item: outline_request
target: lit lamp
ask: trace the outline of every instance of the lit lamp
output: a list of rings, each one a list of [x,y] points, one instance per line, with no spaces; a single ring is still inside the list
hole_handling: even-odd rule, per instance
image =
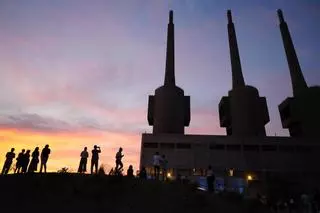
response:
[[[167,174],[167,178],[171,178],[171,173],[169,171]]]
[[[234,174],[234,170],[233,169],[229,169],[229,175],[231,178]]]
[[[247,174],[247,180],[250,181],[254,178],[249,174],[248,176]]]

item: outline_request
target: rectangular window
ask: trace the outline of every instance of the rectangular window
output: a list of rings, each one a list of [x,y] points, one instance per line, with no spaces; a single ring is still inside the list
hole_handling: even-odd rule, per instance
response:
[[[294,152],[295,148],[294,146],[286,145],[279,145],[279,151],[282,152]]]
[[[239,144],[229,144],[231,145],[226,145],[227,150],[230,151],[240,151],[241,149],[241,145]]]
[[[225,149],[225,145],[221,144],[210,144],[209,148],[213,150],[224,150]]]
[[[297,145],[296,147],[296,151],[299,152],[311,152],[312,151],[312,147],[311,146],[307,146]]]
[[[143,147],[146,148],[158,148],[158,143],[147,142],[143,144]]]
[[[275,145],[262,145],[262,151],[276,151],[277,150],[277,146]]]
[[[165,149],[174,149],[175,145],[174,147],[174,143],[160,143],[160,148]]]
[[[243,148],[244,151],[259,151],[259,146],[257,145],[244,145]]]
[[[176,146],[177,149],[190,149],[191,148],[191,144],[187,143],[177,143]]]

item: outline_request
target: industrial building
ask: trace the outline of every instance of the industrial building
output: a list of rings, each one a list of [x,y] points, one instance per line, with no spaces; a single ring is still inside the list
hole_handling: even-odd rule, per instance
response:
[[[219,106],[220,126],[226,128],[226,135],[188,135],[184,133],[184,128],[189,126],[191,118],[190,105],[191,97],[185,95],[184,90],[175,85],[174,48],[174,33],[173,12],[170,10],[168,28],[165,76],[164,85],[155,90],[155,95],[149,95],[147,120],[149,124],[153,126],[153,134],[142,134],[141,145],[140,167],[145,166],[149,174],[153,173],[152,157],[156,151],[165,155],[168,160],[169,173],[174,176],[181,175],[191,177],[204,175],[207,167],[211,165],[216,175],[226,179],[230,176],[260,180],[266,180],[271,177],[278,176],[290,178],[298,182],[302,180],[311,184],[320,178],[320,168],[317,164],[320,160],[320,143],[319,139],[320,125],[320,86],[308,87],[301,70],[288,27],[281,10],[277,10],[280,23],[280,30],[290,72],[293,92],[293,97],[289,97],[279,104],[279,111],[283,128],[287,128],[290,133],[289,137],[266,136],[265,126],[269,121],[269,116],[266,98],[260,97],[258,89],[245,83],[242,71],[235,29],[230,9],[227,13],[230,55],[232,75],[232,87],[227,96],[222,97]]]

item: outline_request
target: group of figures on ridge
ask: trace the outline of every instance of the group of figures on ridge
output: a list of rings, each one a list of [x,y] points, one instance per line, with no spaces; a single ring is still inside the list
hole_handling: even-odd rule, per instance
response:
[[[92,150],[91,165],[91,174],[98,173],[99,155],[100,152],[101,154],[101,148],[96,145],[94,145],[94,149]],[[87,171],[87,160],[89,156],[89,154],[87,150],[87,147],[84,147],[84,150],[81,152],[80,157],[81,157],[78,169],[78,173],[86,173]],[[116,163],[115,171],[114,172],[112,168],[112,172],[117,173],[121,173],[123,169],[123,166],[122,159],[124,156],[122,153],[123,149],[120,147],[115,157],[116,159],[115,163]],[[132,173],[133,175],[133,169],[131,165]]]
[[[15,148],[11,148],[11,151],[6,153],[6,157],[1,174],[5,175],[13,168],[14,173],[33,173],[38,170],[39,156],[40,155],[40,160],[41,164],[40,169],[40,174],[44,168],[44,173],[48,172],[47,171],[47,163],[49,156],[51,152],[49,145],[45,145],[40,154],[39,151],[39,147],[35,148],[31,155],[31,163],[30,160],[30,150],[23,149],[18,155],[16,162],[15,167],[16,168],[12,167],[13,161],[16,156],[15,152]],[[96,144],[92,151],[91,164],[91,174],[98,173],[99,153],[101,153],[101,149]],[[87,169],[87,161],[89,154],[86,146],[82,152],[81,151],[80,157],[81,157],[79,166],[78,171],[80,173],[86,173]],[[116,155],[116,165],[114,173],[121,173],[123,169],[122,159],[124,156],[122,153],[122,148],[120,147]],[[129,174],[132,169],[132,176],[133,174],[133,168],[130,164],[129,169]]]
[[[22,150],[18,155],[16,159],[16,166],[14,170],[14,173],[33,173],[38,170],[37,169],[39,161],[39,147],[36,147],[31,156],[32,158],[30,163],[30,152],[32,151],[23,149]],[[44,171],[46,174],[47,168],[47,163],[49,156],[51,152],[49,145],[45,145],[41,152],[40,158],[41,164],[40,168],[40,172],[41,174],[44,167]],[[12,165],[14,159],[16,155],[14,152],[15,150],[13,147],[10,152],[7,152],[6,157],[3,168],[1,174],[3,175],[8,174]]]

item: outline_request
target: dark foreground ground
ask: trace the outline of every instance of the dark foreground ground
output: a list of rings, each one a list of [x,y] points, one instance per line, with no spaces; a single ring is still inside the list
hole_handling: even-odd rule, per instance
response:
[[[91,213],[96,212],[115,212],[160,213],[172,212],[179,213],[198,212],[205,213],[209,212],[222,213],[249,213],[268,212],[255,201],[242,200],[231,196],[210,195],[205,192],[200,191],[190,185],[185,185],[173,182],[165,183],[154,181],[144,181],[137,179],[129,179],[125,177],[121,178],[113,176],[95,176],[72,174],[51,174],[43,175],[36,174],[32,175],[16,175],[0,176],[0,213],[8,212],[12,213],[17,212],[34,212],[76,213],[85,212]]]

